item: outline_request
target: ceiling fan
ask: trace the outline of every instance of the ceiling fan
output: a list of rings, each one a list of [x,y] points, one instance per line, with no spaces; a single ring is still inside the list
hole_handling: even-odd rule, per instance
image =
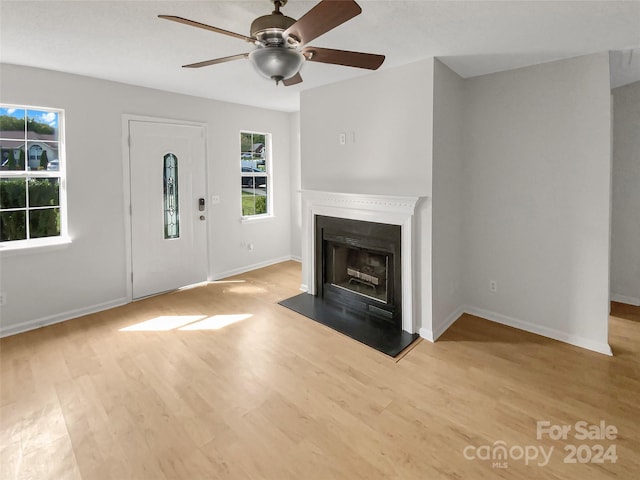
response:
[[[270,0],[274,5],[274,10],[271,14],[258,17],[251,23],[250,37],[177,16],[159,14],[160,18],[219,33],[243,40],[256,46],[254,50],[250,52],[184,65],[183,68],[198,68],[240,59],[248,58],[258,73],[267,78],[288,86],[302,82],[300,70],[305,61],[312,61],[375,70],[384,62],[386,56],[382,55],[307,46],[309,42],[358,15],[362,10],[354,0],[322,0],[298,20],[287,16],[280,12],[280,8],[286,5],[288,0]]]

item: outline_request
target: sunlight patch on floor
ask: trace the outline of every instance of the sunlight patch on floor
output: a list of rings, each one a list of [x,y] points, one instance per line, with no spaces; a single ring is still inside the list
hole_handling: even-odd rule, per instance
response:
[[[205,286],[210,282],[205,281],[204,282],[200,282],[188,285],[186,285],[177,289],[179,291],[189,290],[195,288]]]
[[[217,330],[252,317],[252,314],[229,314],[225,315],[215,315],[207,318],[206,315],[161,316],[122,328],[119,331],[129,332],[134,331],[165,331],[178,330],[185,331],[208,330]]]
[[[208,318],[179,328],[179,330],[185,331],[202,330],[218,330],[227,326],[244,320],[253,316],[250,314],[233,314],[231,315],[216,315]]]
[[[176,329],[197,321],[204,319],[207,315],[190,315],[186,316],[161,316],[145,321],[121,329],[118,331],[167,331]]]
[[[264,288],[253,285],[244,285],[240,286],[231,287],[225,290],[225,292],[240,294],[255,294],[264,293],[268,291]]]
[[[192,284],[183,286],[178,288],[177,291],[181,291],[188,290],[209,285],[222,284],[227,284],[246,283],[246,280],[219,280],[217,281],[205,281]]]

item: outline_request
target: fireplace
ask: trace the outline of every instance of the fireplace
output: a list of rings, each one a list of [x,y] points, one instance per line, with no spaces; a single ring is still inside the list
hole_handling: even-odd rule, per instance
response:
[[[317,296],[347,309],[357,315],[376,318],[402,330],[401,226],[317,215],[315,219],[316,223],[316,254]]]
[[[418,239],[430,239],[430,230],[422,230],[430,225],[428,221],[428,201],[419,197],[363,194],[302,190],[302,291],[306,292],[278,302],[283,306],[393,357],[397,356],[416,339],[423,307],[429,305],[428,299],[423,299],[421,284],[430,277],[424,274],[430,271],[429,257],[421,254],[420,241],[416,239],[415,231],[419,232]],[[430,320],[430,311],[426,309],[426,318]]]

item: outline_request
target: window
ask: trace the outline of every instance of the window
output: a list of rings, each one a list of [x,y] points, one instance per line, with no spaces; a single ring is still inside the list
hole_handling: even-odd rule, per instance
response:
[[[241,189],[242,209],[242,216],[246,218],[271,215],[271,176],[270,171],[271,167],[270,150],[270,134],[250,132],[240,132]]]
[[[58,110],[0,104],[0,247],[14,246],[18,247],[48,244],[66,237],[66,215],[63,136],[63,110]]]

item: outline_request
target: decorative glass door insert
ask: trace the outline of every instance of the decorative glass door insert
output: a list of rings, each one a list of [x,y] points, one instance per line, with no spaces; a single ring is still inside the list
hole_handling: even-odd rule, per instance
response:
[[[178,185],[178,159],[173,153],[167,153],[164,157],[163,193],[164,205],[164,238],[167,239],[179,238],[180,234],[179,221],[179,208]]]

